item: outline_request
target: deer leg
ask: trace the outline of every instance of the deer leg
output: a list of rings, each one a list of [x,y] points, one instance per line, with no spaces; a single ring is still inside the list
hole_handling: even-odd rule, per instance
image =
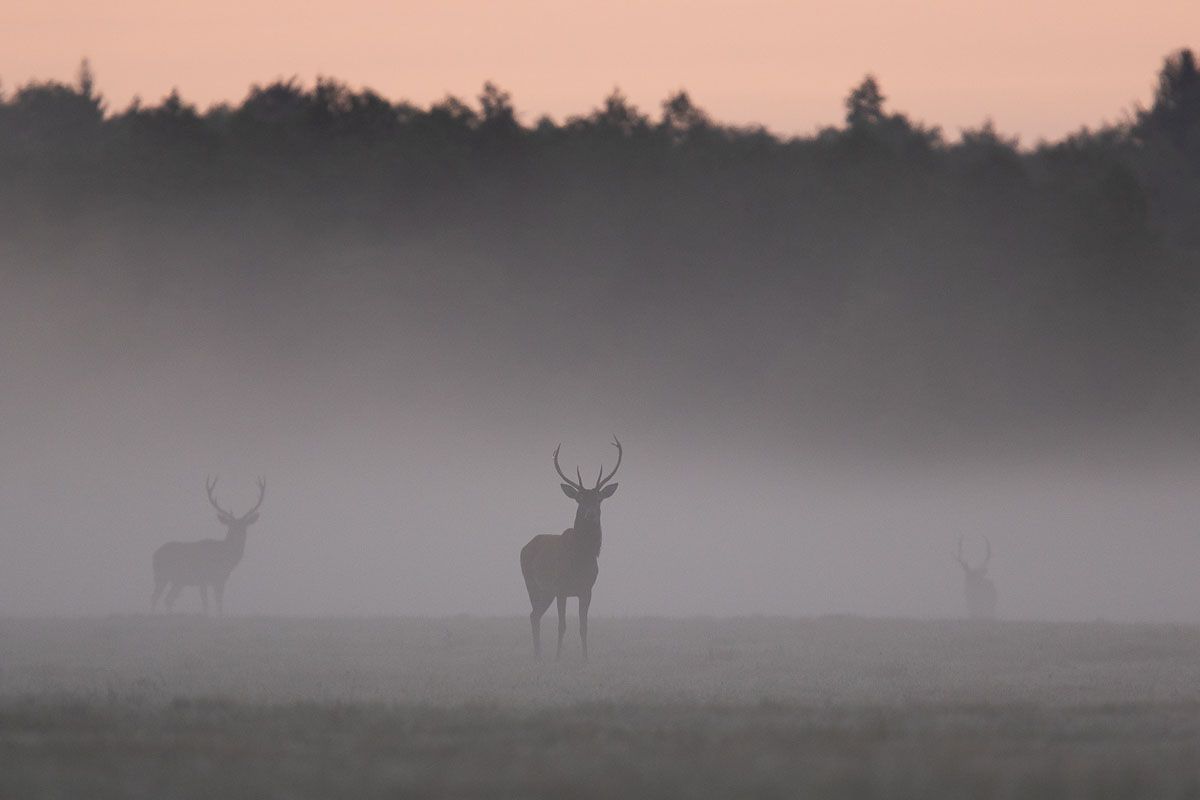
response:
[[[540,632],[540,620],[548,608],[553,598],[551,597],[539,597],[532,600],[532,609],[530,616],[535,658],[540,659],[541,655]]]
[[[174,603],[180,592],[182,587],[178,584],[172,583],[164,599],[164,603],[167,610],[170,611],[173,607]]]
[[[225,583],[221,582],[214,585],[214,593],[217,615],[219,616],[223,616],[223,595],[225,587]]]
[[[588,657],[587,642],[588,618],[588,614],[591,598],[591,591],[579,595],[579,605],[580,631],[582,647],[582,656],[585,663]]]
[[[556,661],[561,657],[562,645],[566,630],[566,596],[561,595],[557,597],[558,623],[558,632],[556,656]]]
[[[165,580],[161,579],[156,576],[155,581],[155,585],[151,603],[151,612],[155,611],[159,600],[168,583]]]
[[[201,584],[199,587],[202,603],[202,608],[204,615],[208,615],[209,606],[208,597],[208,584]]]

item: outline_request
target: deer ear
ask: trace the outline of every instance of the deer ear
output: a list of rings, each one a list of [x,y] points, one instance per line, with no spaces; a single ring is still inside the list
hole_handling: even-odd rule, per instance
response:
[[[560,484],[560,485],[565,495],[572,500],[578,500],[578,494],[575,488],[565,483]]]
[[[259,519],[259,515],[256,511],[246,516],[242,521],[247,524],[251,524],[255,522]]]
[[[619,484],[613,483],[603,488],[600,493],[601,499],[606,499],[612,496],[615,492]]]

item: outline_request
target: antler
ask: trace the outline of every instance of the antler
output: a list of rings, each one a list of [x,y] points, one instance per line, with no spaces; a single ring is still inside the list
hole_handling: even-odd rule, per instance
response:
[[[620,466],[623,454],[622,446],[614,434],[614,445],[618,450],[618,458],[617,463],[612,472],[605,477],[603,464],[601,465],[596,484],[591,491],[595,491],[606,485],[615,475]],[[577,482],[570,479],[563,473],[558,461],[558,457],[561,446],[561,442],[554,451],[554,466],[561,479],[577,490],[585,490],[580,469],[577,466]]]
[[[570,485],[577,490],[583,490],[583,482],[580,474],[578,483],[568,478],[563,472],[559,464],[558,457],[561,446],[561,442],[556,448],[553,454],[553,461],[555,469],[564,482]],[[580,473],[577,467],[577,475]]]
[[[266,488],[265,478],[259,476],[256,481],[259,492],[259,497],[257,502],[254,507],[242,517],[247,517],[256,512],[261,505],[265,496],[265,486]]]
[[[969,572],[980,572],[986,569],[990,561],[991,555],[990,540],[985,536],[983,538],[985,545],[985,556],[981,564],[975,568],[970,567],[964,558],[963,553],[963,545],[964,537],[960,536],[958,542],[957,553],[955,557],[956,561],[961,565],[963,569]]]
[[[957,550],[955,555],[955,559],[964,570],[969,572],[970,568],[963,556],[963,552],[964,536],[959,536]]]
[[[209,501],[219,513],[229,517],[233,516],[231,513],[221,508],[215,499],[213,494],[217,481],[217,476],[206,477],[206,492]]]
[[[595,489],[599,489],[608,483],[615,475],[620,466],[623,453],[622,446],[614,433],[614,445],[618,450],[618,460],[616,465],[611,473],[607,477],[603,477],[603,465],[601,466],[600,473]]]

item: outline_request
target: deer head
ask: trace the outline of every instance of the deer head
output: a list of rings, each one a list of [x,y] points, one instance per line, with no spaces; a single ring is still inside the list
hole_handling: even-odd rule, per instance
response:
[[[560,486],[567,497],[578,502],[577,522],[599,523],[600,505],[602,501],[612,496],[618,487],[616,483],[609,484],[619,468],[623,452],[620,442],[614,434],[613,444],[618,450],[617,466],[605,477],[604,468],[602,464],[594,487],[585,487],[579,468],[577,466],[577,481],[571,480],[560,467],[558,459],[561,443],[554,451],[553,462],[557,472],[564,482]]]
[[[261,477],[256,480],[259,491],[258,501],[250,511],[239,517],[224,509],[219,505],[214,496],[214,492],[217,482],[216,476],[206,479],[206,490],[208,499],[216,510],[218,519],[227,528],[229,536],[245,536],[248,526],[257,521],[259,517],[257,512],[262,503],[265,496],[265,479]]]

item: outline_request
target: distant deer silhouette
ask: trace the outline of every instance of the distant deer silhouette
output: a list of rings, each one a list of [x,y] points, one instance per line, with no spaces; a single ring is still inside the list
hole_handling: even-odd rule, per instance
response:
[[[243,557],[248,527],[259,519],[258,511],[265,495],[265,481],[262,477],[257,480],[259,495],[258,501],[250,511],[238,518],[220,507],[213,494],[218,479],[214,477],[206,480],[206,490],[209,502],[216,508],[218,520],[227,528],[226,538],[184,542],[170,542],[159,547],[153,554],[154,589],[151,610],[155,609],[162,592],[169,586],[164,602],[167,609],[171,609],[182,588],[193,585],[199,588],[204,612],[208,614],[208,587],[213,587],[218,614],[223,613],[223,595],[227,578]]]
[[[565,530],[561,535],[536,535],[520,552],[520,563],[532,607],[530,617],[535,658],[541,657],[540,620],[552,601],[557,600],[559,622],[556,659],[561,657],[563,640],[566,629],[566,602],[568,597],[578,597],[583,660],[587,661],[587,618],[593,587],[598,575],[598,558],[601,547],[600,503],[614,494],[619,484],[609,484],[619,468],[623,453],[619,440],[614,436],[613,444],[618,450],[617,466],[606,477],[602,465],[594,488],[586,488],[577,466],[577,482],[570,479],[563,473],[558,461],[560,446],[555,449],[553,456],[554,467],[564,482],[561,487],[566,496],[578,503],[574,526]]]
[[[986,552],[983,562],[977,567],[970,566],[963,556],[963,537],[959,537],[955,558],[964,571],[964,585],[968,616],[972,619],[996,619],[997,592],[994,583],[986,575],[987,567],[991,557],[990,541],[984,536]]]

